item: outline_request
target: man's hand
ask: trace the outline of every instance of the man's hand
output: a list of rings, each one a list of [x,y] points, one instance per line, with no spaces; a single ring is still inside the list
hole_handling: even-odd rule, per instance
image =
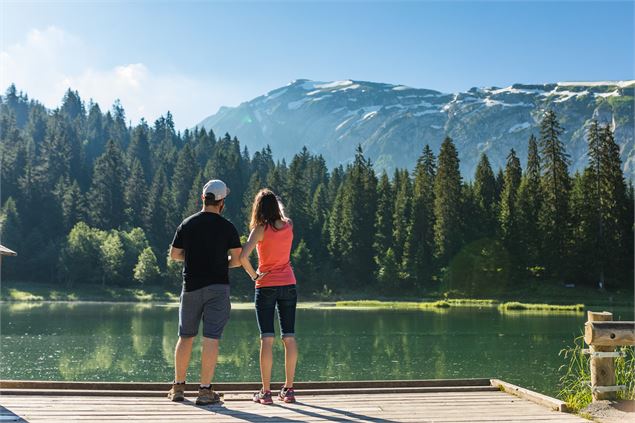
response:
[[[231,268],[241,267],[242,265],[240,260],[240,256],[242,251],[242,248],[233,248],[228,251],[228,267]]]
[[[185,259],[185,253],[184,249],[177,248],[171,246],[170,248],[170,252],[169,254],[171,259],[175,261],[184,261]]]

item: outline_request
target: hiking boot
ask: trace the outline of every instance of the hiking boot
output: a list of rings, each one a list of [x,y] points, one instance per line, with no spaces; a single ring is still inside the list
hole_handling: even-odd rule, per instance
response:
[[[179,383],[181,384],[173,383],[172,386],[167,395],[167,398],[171,400],[172,401],[179,402],[184,401],[185,397],[184,395],[185,393],[185,387],[186,387],[185,383]]]
[[[222,397],[211,388],[212,387],[206,388],[200,388],[199,386],[199,391],[198,396],[196,402],[197,405],[204,405],[215,404],[220,403]]]
[[[295,397],[294,390],[295,389],[291,388],[282,387],[279,393],[278,398],[286,403],[294,403],[295,401]]]
[[[254,402],[266,405],[270,405],[273,404],[272,395],[270,390],[266,391],[261,390],[254,394],[253,399]]]

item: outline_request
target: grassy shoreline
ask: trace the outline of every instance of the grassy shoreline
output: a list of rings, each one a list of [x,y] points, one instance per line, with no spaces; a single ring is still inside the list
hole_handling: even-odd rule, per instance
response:
[[[460,307],[497,308],[502,312],[582,312],[587,307],[618,306],[633,307],[633,296],[631,292],[602,292],[582,286],[579,290],[564,289],[546,284],[541,286],[532,286],[531,289],[514,291],[501,298],[451,298],[439,293],[431,293],[423,298],[385,298],[378,294],[373,296],[366,292],[346,292],[328,297],[312,297],[303,295],[302,301],[308,307],[314,307],[346,309],[424,309],[441,311],[447,309]],[[136,288],[127,288],[103,286],[81,286],[70,288],[52,284],[28,282],[3,282],[0,286],[0,302],[98,302],[175,303],[179,301],[180,287],[152,286]],[[232,301],[236,303],[251,303],[253,296],[252,291],[241,292],[237,289],[239,295],[232,295]]]

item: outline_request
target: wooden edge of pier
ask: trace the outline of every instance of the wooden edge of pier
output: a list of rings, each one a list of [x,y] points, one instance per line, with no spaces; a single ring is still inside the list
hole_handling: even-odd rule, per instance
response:
[[[556,411],[565,412],[569,412],[571,411],[565,402],[534,391],[529,390],[498,379],[491,379],[491,385],[509,393]]]
[[[296,382],[296,393],[305,395],[364,394],[429,393],[458,392],[482,392],[503,391],[555,411],[564,412],[571,411],[565,403],[552,397],[529,390],[498,379],[473,378],[469,379],[393,380],[349,381]],[[55,381],[0,380],[0,395],[88,396],[131,397],[164,397],[171,384],[158,382],[77,382]],[[238,382],[234,383],[215,383],[213,389],[224,395],[225,401],[236,401],[251,400],[251,394],[262,387],[259,382]],[[198,388],[198,384],[186,384],[186,393],[194,396]]]

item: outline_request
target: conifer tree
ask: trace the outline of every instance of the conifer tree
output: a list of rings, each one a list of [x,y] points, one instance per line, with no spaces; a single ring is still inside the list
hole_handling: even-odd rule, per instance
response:
[[[376,257],[380,257],[394,244],[393,235],[393,218],[394,212],[395,196],[388,176],[384,170],[377,186],[377,211],[375,221],[375,231],[374,248]]]
[[[628,215],[628,202],[627,189],[622,170],[619,145],[615,142],[611,127],[607,124],[601,130],[600,135],[601,139],[599,175],[600,207],[600,228],[599,235],[600,239],[598,252],[603,268],[609,278],[615,279],[632,269],[633,255],[627,255],[628,249],[632,247],[632,216]]]
[[[132,132],[131,142],[127,150],[127,161],[132,169],[132,162],[136,160],[140,163],[144,178],[146,182],[150,182],[152,178],[151,155],[149,141],[150,134],[149,133],[150,129],[144,119],[142,119],[139,125],[134,128]]]
[[[406,270],[414,280],[417,286],[423,286],[429,282],[433,273],[434,239],[434,182],[436,171],[434,154],[427,144],[416,164],[414,176],[412,207],[411,218],[408,230],[408,237],[406,241],[406,254],[404,260]]]
[[[540,184],[541,173],[540,160],[537,143],[535,137],[531,134],[528,144],[528,157],[526,170],[518,190],[516,205],[518,229],[519,235],[518,239],[519,249],[524,252],[521,257],[525,268],[535,267],[542,264],[542,256],[541,252],[542,240],[539,225],[539,212],[542,207],[542,192]]]
[[[434,195],[434,226],[435,256],[441,266],[445,265],[459,249],[461,244],[463,223],[461,219],[460,207],[456,206],[461,204],[461,192],[462,188],[458,154],[451,138],[446,137],[442,144],[438,160],[437,173],[435,178]]]
[[[395,170],[394,187],[395,194],[394,199],[393,230],[393,252],[398,263],[400,263],[400,269],[403,261],[404,249],[407,240],[408,230],[412,208],[411,200],[412,196],[412,190],[410,177],[407,170]]]
[[[135,158],[132,162],[129,177],[125,185],[124,194],[126,222],[131,227],[143,227],[143,211],[145,203],[148,201],[148,189],[142,166],[139,160]]]
[[[117,228],[125,222],[124,181],[127,175],[126,168],[121,150],[113,141],[109,141],[103,154],[96,160],[94,168],[92,185],[87,195],[87,199],[91,214],[93,225],[99,228],[106,229]]]
[[[172,178],[172,182],[170,191],[171,201],[168,210],[167,221],[168,227],[175,227],[180,223],[184,210],[187,208],[189,192],[196,176],[196,170],[192,165],[196,161],[192,149],[189,144],[185,144],[179,153]]]
[[[473,188],[475,201],[478,208],[478,225],[480,229],[480,237],[492,237],[495,231],[496,214],[497,182],[489,162],[487,155],[483,152],[477,166],[475,176]]]
[[[564,277],[564,264],[568,256],[567,248],[569,236],[569,211],[568,204],[569,200],[570,180],[568,172],[568,158],[564,146],[559,137],[563,131],[557,120],[556,113],[548,109],[543,118],[540,128],[540,139],[539,143],[542,162],[541,166],[542,170],[541,184],[543,196],[543,201],[540,213],[540,223],[541,231],[544,236],[544,242],[545,262],[549,273],[554,276]]]
[[[518,247],[518,219],[516,209],[517,193],[521,182],[522,172],[520,162],[513,148],[512,148],[507,158],[504,176],[504,181],[501,199],[499,216],[501,240],[508,250],[514,255],[518,255],[522,252]]]

